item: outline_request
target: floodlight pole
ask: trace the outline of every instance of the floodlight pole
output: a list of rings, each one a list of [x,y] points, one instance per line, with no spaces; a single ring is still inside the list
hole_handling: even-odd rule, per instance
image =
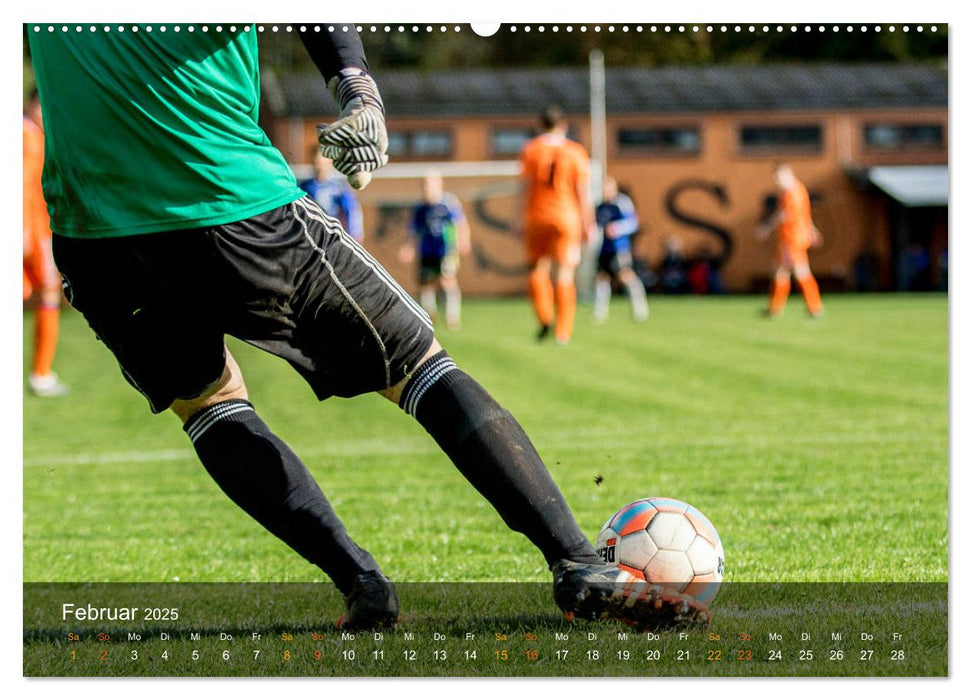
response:
[[[591,171],[590,196],[595,204],[600,201],[602,190],[602,183],[606,173],[606,96],[604,55],[598,48],[589,52],[589,90],[591,137]],[[595,264],[596,256],[592,252],[600,249],[599,232],[594,235],[598,240],[590,241],[590,247],[584,251],[577,272],[577,289],[581,298],[588,299],[593,296],[596,275]]]
[[[589,54],[591,142],[592,169],[591,176],[591,184],[598,196],[600,191],[602,182],[606,172],[607,159],[606,148],[606,95],[604,54],[598,49],[593,49]]]

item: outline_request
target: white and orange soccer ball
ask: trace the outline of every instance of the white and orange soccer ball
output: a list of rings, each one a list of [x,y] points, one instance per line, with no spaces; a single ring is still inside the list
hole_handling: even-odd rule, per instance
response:
[[[634,577],[658,587],[666,594],[689,597],[707,607],[718,592],[724,569],[724,551],[718,534],[710,520],[696,508],[684,502],[669,498],[652,497],[637,500],[623,507],[610,517],[601,530],[596,543],[597,550],[607,564],[614,564]]]

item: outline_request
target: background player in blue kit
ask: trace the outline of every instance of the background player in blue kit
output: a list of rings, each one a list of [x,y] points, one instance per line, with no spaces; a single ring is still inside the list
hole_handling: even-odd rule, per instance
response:
[[[327,214],[339,220],[347,233],[359,242],[363,242],[364,234],[362,211],[353,190],[345,177],[338,173],[330,159],[323,156],[318,145],[314,144],[311,149],[311,161],[314,167],[315,177],[298,183],[300,188],[313,198]]]
[[[458,199],[444,191],[442,176],[436,172],[429,172],[422,181],[422,202],[413,209],[410,225],[410,232],[415,239],[414,246],[408,245],[402,248],[400,259],[406,263],[412,262],[417,248],[419,264],[420,302],[424,310],[435,320],[437,313],[437,293],[441,290],[445,300],[445,319],[447,328],[454,329],[460,325],[461,295],[457,277],[460,256],[468,255],[470,248],[470,233],[468,224]]]
[[[633,318],[637,321],[643,321],[648,317],[649,309],[643,284],[634,272],[630,237],[638,230],[639,223],[633,203],[629,197],[619,191],[616,180],[608,175],[603,182],[603,199],[596,209],[595,213],[597,224],[603,234],[599,258],[595,293],[594,322],[604,322],[608,316],[612,280],[616,277],[625,287],[631,301]]]

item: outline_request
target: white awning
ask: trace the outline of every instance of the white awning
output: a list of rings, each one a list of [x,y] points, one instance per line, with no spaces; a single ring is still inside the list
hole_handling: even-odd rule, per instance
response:
[[[932,166],[882,166],[870,168],[867,174],[870,182],[891,197],[907,207],[947,206],[949,197],[948,165],[934,165]]]

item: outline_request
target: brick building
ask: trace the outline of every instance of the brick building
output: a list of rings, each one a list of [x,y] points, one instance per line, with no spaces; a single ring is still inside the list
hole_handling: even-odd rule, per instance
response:
[[[946,70],[936,66],[884,64],[794,64],[790,65],[641,68],[610,68],[606,70],[607,169],[636,202],[643,225],[634,252],[651,266],[659,263],[665,240],[676,237],[690,256],[705,252],[719,261],[729,291],[754,291],[767,283],[772,245],[754,240],[754,229],[772,203],[771,169],[779,161],[789,162],[814,197],[814,218],[826,242],[810,256],[824,289],[898,289],[915,283],[904,265],[909,251],[921,248],[931,263],[919,284],[937,288],[946,282],[948,163],[948,79]],[[522,246],[509,233],[514,217],[516,156],[522,143],[536,132],[536,113],[547,104],[560,104],[570,116],[571,135],[591,149],[587,70],[557,69],[447,71],[434,73],[378,71],[387,109],[392,162],[362,195],[370,248],[400,280],[411,281],[413,271],[401,267],[394,255],[405,239],[406,211],[418,196],[417,176],[432,165],[446,176],[446,187],[462,199],[471,223],[476,259],[465,263],[460,277],[467,294],[519,293],[524,289]],[[266,130],[302,174],[317,123],[333,119],[334,107],[318,76],[276,76],[266,72]]]

